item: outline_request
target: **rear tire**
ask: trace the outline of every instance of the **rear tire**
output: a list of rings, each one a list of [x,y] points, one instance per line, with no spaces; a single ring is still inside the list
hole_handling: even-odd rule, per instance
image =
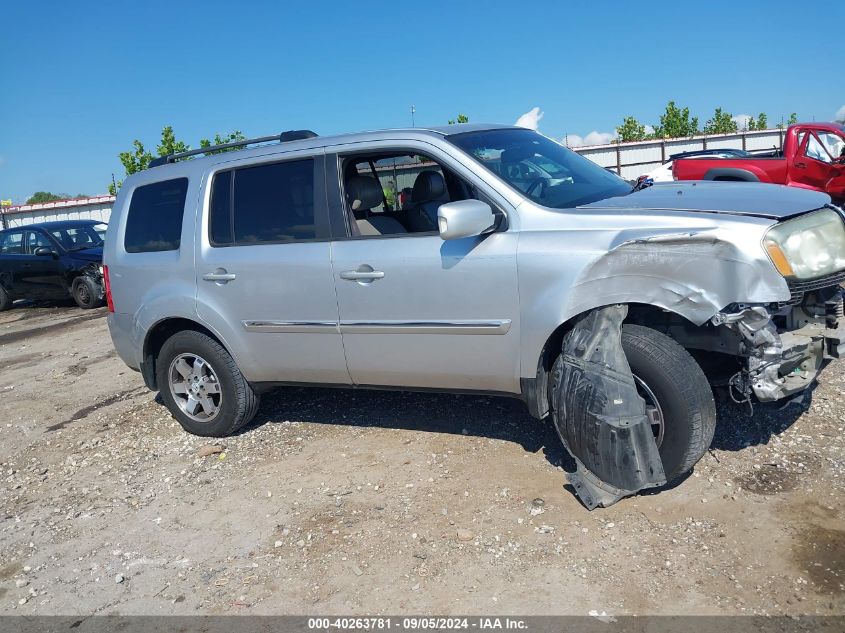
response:
[[[0,284],[0,311],[4,311],[11,308],[13,302],[7,291]]]
[[[622,328],[622,346],[632,372],[646,384],[653,393],[663,412],[663,440],[658,448],[668,483],[691,470],[706,452],[712,441],[716,424],[716,409],[711,387],[703,371],[689,353],[678,343],[666,335],[643,326],[624,324]]]
[[[156,360],[156,380],[163,401],[173,416],[187,432],[200,436],[211,437],[222,437],[230,435],[250,422],[255,415],[259,405],[259,396],[242,375],[231,355],[214,339],[200,332],[187,330],[172,335],[163,345]],[[202,403],[198,406],[190,401],[193,394],[192,389],[197,389],[197,399]],[[199,359],[203,362],[198,364],[190,359]],[[207,385],[215,385],[206,391]]]
[[[94,308],[101,304],[100,296],[101,292],[100,288],[96,282],[86,276],[80,276],[73,281],[72,290],[72,295],[79,308],[88,309]]]

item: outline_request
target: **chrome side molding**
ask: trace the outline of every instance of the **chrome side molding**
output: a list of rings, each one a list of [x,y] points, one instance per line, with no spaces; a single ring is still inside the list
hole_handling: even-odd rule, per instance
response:
[[[333,321],[286,321],[264,320],[248,320],[242,322],[245,329],[252,332],[279,333],[339,333],[338,323]]]
[[[390,334],[458,334],[503,335],[509,331],[511,324],[511,319],[499,320],[409,321],[340,321],[340,332],[346,333],[375,334],[379,333]]]
[[[279,333],[323,333],[390,334],[491,335],[505,335],[510,329],[512,321],[508,319],[497,320],[411,321],[390,320],[378,321],[360,321],[348,320],[339,322],[321,321],[296,321],[250,320],[241,322],[245,329],[254,332]]]

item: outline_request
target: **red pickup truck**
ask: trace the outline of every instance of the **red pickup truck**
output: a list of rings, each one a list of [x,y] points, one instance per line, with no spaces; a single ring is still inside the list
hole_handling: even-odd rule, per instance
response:
[[[673,176],[675,180],[747,181],[781,184],[825,192],[838,202],[845,201],[845,126],[833,123],[794,124],[787,129],[782,150],[776,150],[770,154],[736,158],[714,158],[678,159],[673,162]]]

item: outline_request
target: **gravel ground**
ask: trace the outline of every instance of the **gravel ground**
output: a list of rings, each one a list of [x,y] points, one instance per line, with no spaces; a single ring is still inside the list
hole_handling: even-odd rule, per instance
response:
[[[114,355],[103,312],[53,306],[19,306],[0,315],[0,422],[5,426],[0,452],[0,613],[5,614],[311,614],[444,613],[595,614],[845,614],[845,465],[843,363],[828,366],[809,402],[780,411],[758,408],[752,417],[732,403],[720,404],[717,438],[692,475],[668,489],[627,499],[608,509],[587,512],[563,483],[572,464],[550,427],[529,417],[521,401],[484,397],[297,388],[268,393],[253,425],[216,445],[184,433],[141,380]]]

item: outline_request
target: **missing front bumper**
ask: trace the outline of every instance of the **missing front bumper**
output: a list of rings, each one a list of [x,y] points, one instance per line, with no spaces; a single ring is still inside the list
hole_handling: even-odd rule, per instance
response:
[[[713,318],[714,325],[723,325],[738,332],[743,338],[747,355],[747,368],[742,374],[734,377],[730,383],[749,400],[752,394],[760,402],[772,402],[793,396],[807,389],[813,384],[824,364],[824,360],[845,356],[845,327],[836,322],[820,320],[789,331],[778,331],[768,311],[758,306],[731,313],[720,313]]]

